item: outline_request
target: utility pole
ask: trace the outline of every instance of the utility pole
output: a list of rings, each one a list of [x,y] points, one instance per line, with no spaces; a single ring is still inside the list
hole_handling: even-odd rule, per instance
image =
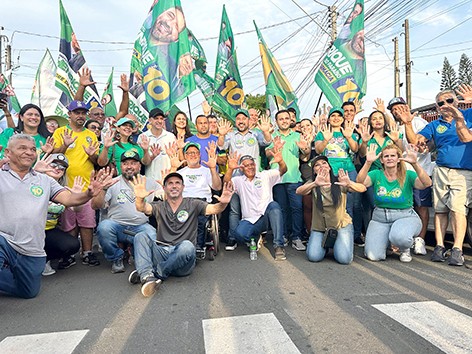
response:
[[[333,43],[337,37],[337,28],[336,24],[337,18],[337,10],[336,6],[330,6],[329,9],[330,13],[331,25],[331,39]]]
[[[405,32],[405,56],[406,78],[406,100],[409,106],[411,107],[411,63],[410,54],[409,33],[409,24],[408,19],[406,19],[404,24]]]
[[[2,53],[2,41],[4,36],[1,33],[4,29],[4,27],[2,26],[0,26],[0,70],[0,74],[2,74],[2,59],[1,61]]]
[[[8,79],[10,84],[12,84],[12,68],[11,45],[9,44],[7,44],[5,51],[5,64],[6,72],[8,72]]]
[[[393,38],[394,46],[394,97],[399,97],[400,95],[400,79],[399,58],[399,52],[398,41],[398,37]]]

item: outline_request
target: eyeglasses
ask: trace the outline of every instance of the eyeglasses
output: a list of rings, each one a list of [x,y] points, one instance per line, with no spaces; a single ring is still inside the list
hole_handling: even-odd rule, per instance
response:
[[[97,116],[105,116],[105,114],[103,113],[94,113],[90,115]]]
[[[102,128],[98,126],[89,126],[88,129],[93,130],[102,130]]]
[[[62,171],[66,170],[66,167],[64,165],[56,163],[50,163],[50,167],[56,169],[62,170]]]
[[[437,102],[437,104],[440,108],[441,107],[447,102],[448,104],[452,104],[454,102],[454,98],[448,98],[444,101],[441,101]]]
[[[201,153],[198,151],[186,151],[185,154],[188,155],[197,155]]]

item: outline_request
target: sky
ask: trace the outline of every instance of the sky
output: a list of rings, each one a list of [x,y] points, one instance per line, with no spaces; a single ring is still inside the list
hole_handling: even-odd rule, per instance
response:
[[[472,41],[468,37],[472,20],[472,1],[459,0],[454,2],[442,0],[404,1],[390,0],[381,8],[374,12],[381,0],[365,0],[366,20],[365,24],[367,75],[367,93],[364,99],[364,115],[368,115],[372,110],[375,98],[379,97],[388,102],[394,95],[393,40],[396,35],[399,39],[401,82],[405,82],[404,35],[402,25],[404,19],[399,8],[403,3],[418,3],[416,7],[409,11],[411,60],[412,64],[412,108],[432,103],[440,87],[442,66],[445,55],[457,71],[462,52],[472,57]],[[295,89],[308,75],[308,84],[299,102],[302,117],[308,117],[313,114],[321,92],[309,71],[320,57],[323,46],[327,44],[330,28],[326,25],[327,6],[337,5],[338,13],[337,29],[341,28],[355,0],[265,0],[249,1],[233,0],[226,2],[226,10],[233,30],[239,65],[245,93],[264,94],[265,90],[257,38],[252,21],[256,21],[268,46],[274,51],[274,55]],[[114,85],[118,85],[120,73],[128,73],[133,43],[151,5],[153,0],[116,1],[106,0],[62,0],[100,94],[101,94],[113,66],[115,70]],[[4,27],[2,33],[12,46],[12,55],[14,63],[13,86],[21,104],[29,102],[37,68],[47,47],[56,59],[58,54],[60,26],[58,0],[16,0],[3,2],[0,17],[0,26]],[[219,0],[181,0],[187,24],[204,48],[208,61],[208,71],[213,77],[216,61],[216,50],[221,18],[222,7],[225,1]],[[189,97],[193,117],[201,113],[202,94],[197,90]],[[281,46],[277,45],[293,32],[299,32]],[[115,101],[120,102],[120,89],[115,89]],[[189,111],[185,101],[177,105],[182,109]],[[400,94],[405,97],[405,84]],[[379,19],[383,19],[379,26],[375,26]],[[320,103],[328,103],[324,96]],[[368,18],[369,11],[374,13]]]

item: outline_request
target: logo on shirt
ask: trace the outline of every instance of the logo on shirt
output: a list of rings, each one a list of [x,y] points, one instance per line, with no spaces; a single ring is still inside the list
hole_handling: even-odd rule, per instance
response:
[[[259,189],[262,187],[262,181],[260,179],[256,179],[254,183],[254,186]]]
[[[31,185],[30,190],[33,196],[38,197],[42,196],[44,192],[43,188],[39,186],[32,186]]]
[[[241,139],[239,139],[235,141],[235,147],[238,149],[240,149],[244,147],[244,141]]]
[[[250,137],[247,141],[247,145],[250,146],[254,146],[256,143],[256,139],[252,137]]]
[[[195,175],[189,175],[187,176],[190,183],[195,183],[198,179],[199,176]]]
[[[177,215],[177,219],[182,223],[183,223],[188,220],[189,215],[187,211],[183,210],[181,210]]]
[[[92,143],[92,138],[88,136],[86,138],[87,143],[90,144]]]
[[[444,133],[445,131],[446,133],[447,127],[443,125],[438,125],[436,129],[436,131],[440,134]]]

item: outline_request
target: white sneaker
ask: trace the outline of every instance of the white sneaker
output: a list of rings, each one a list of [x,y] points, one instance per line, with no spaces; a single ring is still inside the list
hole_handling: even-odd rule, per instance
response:
[[[292,248],[296,249],[298,251],[304,251],[306,250],[306,246],[304,245],[300,239],[296,239],[298,240],[292,240]]]
[[[50,261],[47,261],[45,265],[44,269],[42,273],[43,276],[47,276],[52,275],[56,273],[56,270],[53,269],[50,264]]]
[[[417,255],[426,255],[427,253],[425,246],[425,241],[420,237],[416,237],[414,238],[413,249],[413,253]]]
[[[407,263],[412,261],[412,258],[410,253],[410,249],[409,249],[402,251],[400,254],[400,261],[403,262]]]

